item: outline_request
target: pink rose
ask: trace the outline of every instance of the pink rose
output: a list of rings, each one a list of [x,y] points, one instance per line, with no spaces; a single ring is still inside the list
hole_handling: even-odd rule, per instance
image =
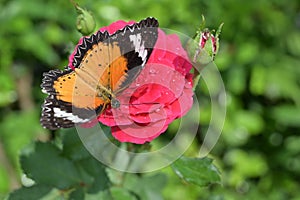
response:
[[[120,108],[112,108],[109,106],[102,114],[98,116],[98,120],[102,123],[111,127],[112,135],[121,142],[128,142],[140,144],[151,141],[164,132],[172,121],[185,115],[190,109],[193,103],[192,76],[190,72],[192,66],[185,51],[182,46],[178,36],[174,34],[166,35],[163,31],[159,29],[158,34],[158,39],[151,55],[146,65],[137,78],[132,82],[130,86],[121,93],[117,98],[120,103]],[[109,26],[100,28],[100,31],[107,31],[111,34],[129,24],[135,23],[131,21],[127,23],[123,21],[117,21]],[[69,67],[74,68],[73,63],[73,59],[76,49],[70,57]]]

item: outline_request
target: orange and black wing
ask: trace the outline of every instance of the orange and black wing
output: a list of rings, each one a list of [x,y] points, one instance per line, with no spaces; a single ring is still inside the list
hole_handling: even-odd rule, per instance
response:
[[[158,34],[158,23],[156,19],[152,18],[148,18],[138,23],[128,26],[111,35],[106,32],[99,32],[83,39],[82,44],[78,45],[73,61],[74,70],[69,68],[63,70],[52,70],[44,74],[42,85],[42,91],[48,95],[42,107],[41,123],[45,128],[52,129],[72,127],[76,124],[85,123],[89,121],[103,111],[112,98],[126,88],[137,76],[146,63],[156,42]]]
[[[92,66],[95,67],[102,65],[104,63],[109,66],[103,76],[107,82],[106,84],[100,80],[100,85],[108,85],[112,92],[112,93],[117,94],[128,87],[131,82],[137,77],[145,65],[151,54],[158,37],[158,29],[159,23],[155,18],[149,17],[137,23],[127,26],[106,38],[107,32],[103,33],[99,31],[94,35],[89,38],[84,38],[82,44],[78,46],[72,64],[76,68],[81,68],[85,62],[94,61]],[[110,57],[104,60],[98,53],[102,50],[102,44],[110,45],[108,56]],[[92,49],[98,51],[87,56]],[[84,59],[92,55],[93,58],[86,60]],[[100,40],[104,43],[99,43]]]
[[[42,85],[43,92],[49,95],[45,100],[42,109],[41,124],[45,127],[49,129],[54,130],[62,127],[65,128],[71,127],[76,124],[85,123],[102,111],[107,103],[104,99],[96,95],[95,91],[89,83],[84,82],[84,80],[78,77],[77,71],[67,70],[63,71],[59,70],[52,70],[44,74],[44,77]]]

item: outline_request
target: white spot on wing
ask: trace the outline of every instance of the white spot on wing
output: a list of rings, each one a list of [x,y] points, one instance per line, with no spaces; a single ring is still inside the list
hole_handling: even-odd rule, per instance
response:
[[[133,42],[135,49],[136,52],[138,52],[138,55],[142,58],[143,62],[142,66],[143,65],[144,65],[146,61],[147,54],[147,50],[146,50],[144,45],[144,41],[142,41],[141,35],[139,32],[138,34],[132,35],[129,36],[131,42]]]
[[[64,118],[73,122],[74,123],[84,123],[89,121],[89,119],[82,119],[75,115],[71,113],[69,113],[60,109],[61,108],[54,107],[56,108],[53,108],[54,113],[54,117],[63,118]]]
[[[46,89],[42,88],[42,92],[45,94],[49,94]]]

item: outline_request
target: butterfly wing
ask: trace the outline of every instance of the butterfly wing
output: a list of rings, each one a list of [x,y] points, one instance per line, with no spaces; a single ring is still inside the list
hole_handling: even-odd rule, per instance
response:
[[[148,18],[130,26],[126,26],[123,30],[121,30],[115,33],[115,37],[113,37],[113,41],[119,45],[122,56],[115,60],[110,67],[112,91],[116,94],[118,94],[129,86],[132,81],[136,78],[144,67],[151,54],[158,37],[158,21],[154,18]]]
[[[59,70],[52,70],[44,74],[43,82],[41,86],[43,92],[48,94],[49,96],[46,98],[42,107],[42,115],[40,121],[43,127],[53,130],[60,128],[68,128],[73,126],[78,123],[85,123],[89,121],[89,120],[103,109],[107,103],[105,100],[97,96],[94,89],[92,87],[92,83],[88,84],[81,78],[79,78],[77,71],[67,70],[63,71]]]
[[[158,33],[157,29],[158,23],[156,19],[152,18],[148,18],[138,23],[128,26],[114,34],[110,35],[106,32],[98,32],[90,37],[85,37],[82,42],[78,47],[73,62],[74,70],[68,68],[64,70],[52,70],[44,74],[42,85],[42,91],[48,95],[42,107],[41,123],[43,127],[54,130],[58,128],[66,128],[74,126],[75,124],[86,123],[103,111],[109,103],[114,94],[118,93],[125,89],[137,76],[149,58],[156,41]]]
[[[108,86],[114,94],[117,94],[124,90],[139,74],[145,65],[151,54],[158,37],[158,29],[159,23],[155,18],[149,17],[137,23],[126,26],[122,29],[115,32],[114,34],[110,35],[106,32],[103,33],[99,31],[94,35],[89,38],[84,38],[82,44],[78,46],[76,53],[74,54],[74,58],[72,64],[75,68],[81,68],[84,59],[92,47],[94,45],[98,45],[99,41],[101,41],[105,44],[110,44],[109,53],[108,55],[109,61],[109,67],[103,76],[108,83],[104,86]],[[98,61],[104,60],[100,57],[99,54],[95,54]],[[100,85],[103,84],[104,80],[100,80]],[[98,66],[100,64],[96,62],[94,66]]]

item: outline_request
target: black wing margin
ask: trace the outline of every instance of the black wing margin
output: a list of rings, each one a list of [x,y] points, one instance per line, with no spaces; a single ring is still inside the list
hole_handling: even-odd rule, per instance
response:
[[[145,42],[145,46],[149,53],[147,59],[148,59],[157,40],[158,34],[158,28],[159,24],[157,20],[153,17],[149,17],[145,19],[131,25],[127,25],[122,29],[117,31],[113,34],[110,35],[107,31],[103,32],[99,31],[95,34],[93,34],[89,37],[83,37],[81,44],[77,45],[72,64],[75,68],[79,67],[81,62],[85,55],[88,51],[94,44],[98,44],[99,42],[110,43],[114,40],[116,40],[120,43],[121,51],[128,58],[130,62],[130,66],[134,67],[141,63],[141,62],[134,60],[135,56],[130,52],[134,50],[134,47],[130,41],[129,36],[136,33],[141,33],[142,37]]]
[[[42,106],[42,112],[40,122],[43,127],[51,130],[55,130],[59,128],[69,128],[75,126],[75,124],[87,123],[91,119],[95,117],[97,112],[98,112],[102,109],[101,105],[96,111],[82,108],[78,108],[74,107],[71,103],[63,101],[57,99],[57,94],[53,86],[54,82],[59,77],[66,74],[72,71],[67,69],[63,71],[61,70],[52,70],[43,74],[44,77],[41,86],[43,92],[49,95],[45,100]]]
[[[117,31],[113,36],[112,34],[111,40],[116,41],[119,45],[121,50],[121,54],[127,59],[128,65],[128,71],[126,77],[119,87],[122,90],[115,91],[115,93],[119,93],[128,87],[132,81],[136,79],[136,78],[144,67],[150,57],[155,45],[158,38],[158,21],[154,18],[150,17],[141,21],[130,26],[126,26],[124,29]]]

